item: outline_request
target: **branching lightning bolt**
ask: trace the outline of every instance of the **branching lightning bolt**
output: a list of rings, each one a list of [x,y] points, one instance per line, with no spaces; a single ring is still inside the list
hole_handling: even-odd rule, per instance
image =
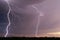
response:
[[[7,14],[8,22],[9,22],[6,28],[6,35],[5,33],[4,37],[7,37],[8,33],[8,29],[10,25],[11,24],[9,15],[11,10],[11,8],[8,2],[6,1],[8,5],[9,9],[8,13]]]
[[[31,6],[39,13],[38,17],[37,21],[38,20],[37,22],[35,34],[35,37],[38,37],[38,30],[40,22],[40,16],[43,16],[43,14],[41,14],[41,13],[38,9],[38,8],[33,5]]]

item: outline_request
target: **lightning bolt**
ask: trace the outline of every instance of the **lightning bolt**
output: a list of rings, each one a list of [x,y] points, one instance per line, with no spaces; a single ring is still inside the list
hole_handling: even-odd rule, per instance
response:
[[[11,10],[11,8],[8,2],[8,0],[5,0],[8,5],[9,9],[8,13],[7,14],[8,24],[6,28],[6,35],[5,33],[4,37],[7,37],[8,33],[8,29],[11,24],[9,15]]]
[[[32,6],[37,12],[38,13],[39,13],[36,26],[35,37],[38,37],[38,30],[40,22],[40,16],[44,16],[38,9],[38,8],[33,5]]]

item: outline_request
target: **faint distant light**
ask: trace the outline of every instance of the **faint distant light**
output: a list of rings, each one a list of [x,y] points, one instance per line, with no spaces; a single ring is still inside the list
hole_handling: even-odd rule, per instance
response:
[[[46,33],[48,34],[55,35],[60,35],[60,32],[54,32],[50,33]]]

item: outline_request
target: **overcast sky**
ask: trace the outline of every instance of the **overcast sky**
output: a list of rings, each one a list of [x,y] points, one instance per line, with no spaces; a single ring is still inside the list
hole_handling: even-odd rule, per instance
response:
[[[50,0],[38,1],[40,0],[36,1],[37,0],[33,1],[32,0],[30,1],[29,1],[25,0],[27,1],[21,0],[23,1],[19,0],[14,0],[16,1],[12,0],[9,2],[12,9],[10,15],[11,25],[9,27],[9,32],[8,36],[17,36],[15,35],[19,36],[23,35],[24,36],[28,35],[29,36],[35,36],[36,28],[36,24],[37,26],[39,12],[38,12],[39,11],[40,11],[40,13],[44,15],[45,16],[40,16],[39,20],[40,20],[39,26],[38,33],[39,36],[48,36],[46,35],[50,36],[53,34],[50,35],[46,33],[50,33],[54,32],[52,33],[58,32],[56,33],[60,32],[60,0]],[[39,10],[38,11],[37,10],[32,7],[32,5],[33,5]],[[1,29],[5,32],[4,33],[5,33],[6,24],[4,29],[4,26],[3,29]],[[2,20],[5,18],[4,17],[4,16],[3,17],[3,19],[2,19],[0,17],[0,21],[1,19]],[[0,29],[3,27],[0,25]],[[3,23],[2,22],[2,21],[1,21],[0,22],[0,24]],[[7,20],[7,16],[6,19],[4,21]],[[3,15],[6,15],[6,13],[4,14]],[[5,23],[7,24],[7,22],[4,22]],[[2,30],[0,33],[2,32],[3,34]],[[0,4],[1,6],[1,2]],[[0,14],[1,16],[1,12]],[[31,3],[31,1],[32,1],[32,2]],[[4,3],[4,5],[5,5],[5,4]],[[3,8],[4,8],[4,7],[3,6]],[[0,9],[1,9],[1,8],[0,7]],[[7,9],[7,8],[6,7],[6,9]],[[3,24],[3,25],[4,25],[5,24]],[[45,35],[43,35],[43,34],[44,34]],[[57,35],[56,34],[56,36],[57,36]]]

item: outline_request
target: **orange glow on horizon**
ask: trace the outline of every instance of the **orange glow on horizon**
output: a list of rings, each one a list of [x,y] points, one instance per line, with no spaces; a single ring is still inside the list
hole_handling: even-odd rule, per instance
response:
[[[55,34],[60,35],[60,32],[53,32],[49,33],[46,34],[53,34],[54,35]]]

